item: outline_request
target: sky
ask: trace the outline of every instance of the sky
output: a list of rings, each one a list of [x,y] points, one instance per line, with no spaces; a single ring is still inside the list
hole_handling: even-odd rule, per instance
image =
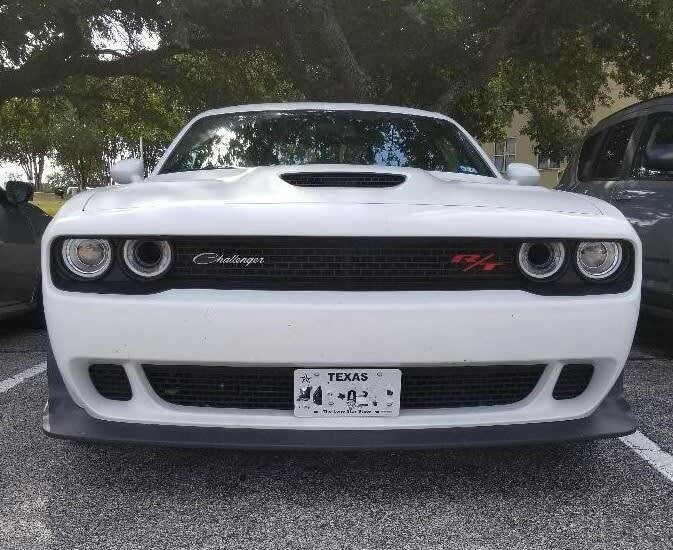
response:
[[[0,181],[6,181],[9,179],[13,179],[26,180],[27,178],[25,173],[19,164],[5,163],[0,162]],[[52,162],[48,158],[45,167],[45,171],[43,177],[43,182],[46,182],[48,175],[54,173],[56,169]]]
[[[16,176],[20,176],[21,179],[25,179],[25,174],[21,168],[17,165],[5,163],[0,163],[0,181],[5,181]]]

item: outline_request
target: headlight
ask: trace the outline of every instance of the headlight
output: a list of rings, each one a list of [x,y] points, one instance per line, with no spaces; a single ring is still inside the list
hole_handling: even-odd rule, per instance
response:
[[[77,238],[79,239],[67,239],[63,242],[62,249],[62,258],[65,266],[71,273],[80,278],[93,279],[100,277],[107,271],[112,262],[112,253],[109,241],[103,239],[99,239]]]
[[[153,279],[161,276],[169,269],[172,261],[172,249],[168,241],[148,240],[126,240],[123,246],[122,254],[126,266],[133,274],[146,279]]]
[[[560,271],[564,264],[565,258],[565,248],[563,244],[559,242],[536,242],[532,243],[524,243],[520,246],[518,256],[518,263],[521,270],[527,277],[536,280],[543,280],[551,278]]]
[[[576,261],[577,267],[582,275],[588,279],[599,280],[608,278],[616,272],[621,265],[623,256],[621,243],[609,241],[594,241],[592,242],[582,242],[577,246]]]

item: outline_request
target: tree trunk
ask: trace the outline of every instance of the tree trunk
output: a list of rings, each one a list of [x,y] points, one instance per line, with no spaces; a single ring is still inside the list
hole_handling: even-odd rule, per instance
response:
[[[331,57],[341,75],[348,96],[340,99],[363,100],[368,99],[370,92],[371,80],[369,76],[360,65],[342,29],[335,12],[332,0],[313,0],[305,5],[323,29],[322,34]]]
[[[275,0],[269,1],[269,8],[273,10],[276,17],[281,46],[279,47],[280,53],[283,57],[287,66],[290,77],[295,81],[305,94],[308,90],[310,96],[313,83],[307,71],[307,63],[305,51],[298,35],[297,23],[298,19],[298,9],[296,0],[285,0],[282,2]]]
[[[21,156],[21,159],[19,163],[27,178],[35,187],[38,191],[41,189],[45,163],[45,156],[38,154],[26,154]]]
[[[85,189],[85,184],[87,177],[87,170],[84,162],[82,158],[78,158],[76,166],[76,171],[79,180],[78,185],[81,192]]]
[[[34,182],[37,190],[40,190],[42,186],[42,180],[44,172],[45,162],[45,156],[40,156],[39,155],[35,173],[35,178]]]
[[[31,158],[22,156],[21,161],[20,159],[19,164],[26,175],[27,181],[33,182],[34,178],[33,166]]]

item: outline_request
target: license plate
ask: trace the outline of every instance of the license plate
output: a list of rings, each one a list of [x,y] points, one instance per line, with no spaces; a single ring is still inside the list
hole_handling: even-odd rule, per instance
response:
[[[399,416],[401,380],[401,371],[397,369],[295,369],[294,374],[294,397],[295,403],[294,414],[298,417],[391,417]]]

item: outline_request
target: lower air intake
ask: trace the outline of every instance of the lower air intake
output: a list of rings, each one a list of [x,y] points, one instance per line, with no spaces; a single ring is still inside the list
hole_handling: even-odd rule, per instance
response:
[[[581,395],[587,388],[593,376],[594,368],[592,364],[568,364],[563,367],[553,391],[553,397],[558,400],[572,399]]]
[[[252,409],[273,409],[290,410],[294,409],[293,396],[293,367],[247,368],[218,366],[162,365],[144,365],[144,371],[151,386],[160,398],[172,404],[187,406]],[[402,369],[401,408],[406,409],[471,407],[503,405],[515,403],[527,397],[536,386],[544,370],[545,365],[491,365],[486,366],[452,367],[419,367]]]
[[[127,401],[131,399],[132,393],[129,381],[125,371],[121,365],[115,364],[94,364],[89,366],[89,372],[91,380],[96,390],[104,397],[108,399],[120,401]]]

